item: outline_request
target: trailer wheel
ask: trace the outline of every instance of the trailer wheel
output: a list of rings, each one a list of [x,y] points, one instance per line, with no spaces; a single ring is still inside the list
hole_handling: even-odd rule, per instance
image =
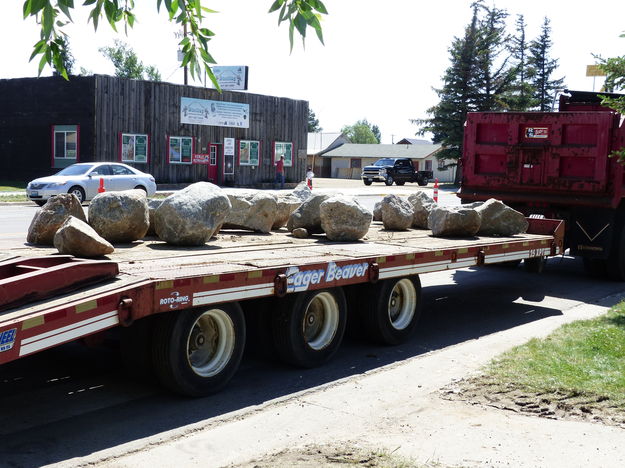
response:
[[[364,325],[367,335],[376,342],[389,345],[395,345],[405,342],[415,330],[420,316],[421,296],[421,284],[418,276],[414,275],[409,277],[390,279],[379,282],[372,286],[367,291],[360,299],[360,312],[363,316]]]
[[[188,311],[181,311],[176,314],[164,314],[155,324],[152,356],[156,374],[163,385],[177,393],[189,396],[202,396],[217,392],[227,384],[239,367],[245,344],[245,322],[241,308],[236,302],[215,306],[209,309],[199,309]]]
[[[273,337],[277,353],[281,360],[299,366],[309,368],[316,367],[328,361],[337,351],[341,343],[346,328],[346,302],[344,293],[341,288],[334,288],[315,291],[305,292],[291,295],[279,302],[278,309],[273,317]]]

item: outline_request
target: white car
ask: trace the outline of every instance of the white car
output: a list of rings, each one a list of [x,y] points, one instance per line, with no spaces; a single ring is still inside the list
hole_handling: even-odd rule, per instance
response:
[[[93,162],[89,163],[79,163],[68,166],[56,174],[51,176],[35,179],[28,184],[26,190],[28,198],[41,206],[51,197],[63,193],[73,193],[81,203],[90,200],[97,195],[101,183],[106,191],[119,191],[135,189],[144,190],[148,196],[153,196],[156,191],[156,184],[153,176],[125,164],[109,162]]]

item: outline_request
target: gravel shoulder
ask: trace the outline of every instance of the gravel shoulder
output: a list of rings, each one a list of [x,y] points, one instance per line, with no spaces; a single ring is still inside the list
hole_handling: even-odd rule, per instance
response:
[[[57,466],[95,466],[114,467],[159,466],[268,466],[343,466],[347,463],[360,466],[490,467],[495,466],[530,467],[625,467],[625,431],[620,427],[602,424],[585,419],[554,419],[505,410],[490,404],[469,404],[461,398],[449,398],[445,389],[463,379],[475,377],[482,366],[499,353],[532,337],[545,336],[563,323],[598,316],[623,297],[609,297],[600,305],[577,305],[557,315],[393,364],[373,371],[224,415],[220,417],[113,448],[76,461],[69,460]],[[370,457],[379,453],[392,454],[391,458]]]

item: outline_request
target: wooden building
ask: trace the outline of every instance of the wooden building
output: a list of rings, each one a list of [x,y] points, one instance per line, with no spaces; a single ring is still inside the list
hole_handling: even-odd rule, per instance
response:
[[[200,181],[211,181],[220,185],[260,187],[275,180],[275,161],[284,154],[286,182],[304,181],[306,169],[307,125],[308,102],[304,101],[233,91],[218,92],[212,89],[99,75],[81,77],[72,76],[68,82],[59,77],[8,79],[0,80],[0,179],[25,181],[51,174],[75,162],[104,161],[124,162],[154,176],[158,184],[182,184]]]

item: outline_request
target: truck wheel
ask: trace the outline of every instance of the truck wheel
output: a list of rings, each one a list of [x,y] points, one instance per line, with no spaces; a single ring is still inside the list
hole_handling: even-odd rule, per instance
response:
[[[242,357],[245,343],[245,322],[241,307],[236,303],[228,303],[215,306],[209,309],[200,309],[164,314],[156,321],[154,330],[152,354],[155,373],[163,385],[177,393],[189,396],[202,396],[217,392],[227,384],[238,368]]]
[[[371,182],[373,181],[369,180],[364,179],[364,181],[363,179],[364,185],[369,186],[373,183]]]
[[[542,256],[537,257],[527,258],[523,260],[523,266],[526,271],[532,273],[542,273],[544,269],[546,262],[546,258]]]
[[[291,295],[279,302],[278,309],[273,317],[273,337],[277,353],[281,360],[299,366],[309,368],[316,367],[326,362],[337,352],[342,340],[346,325],[346,302],[344,293],[341,288],[334,288],[315,291],[305,292]]]
[[[423,177],[422,179],[418,181],[418,185],[421,186],[427,186],[429,182],[428,178],[427,177]]]
[[[392,177],[390,176],[388,176],[385,181],[385,183],[387,186],[391,186],[392,185],[394,181]]]
[[[396,185],[399,186],[403,186],[405,183],[405,181],[395,181]]]
[[[395,345],[405,342],[415,330],[419,319],[421,306],[421,284],[417,275],[408,277],[391,279],[378,282],[373,286],[368,288],[366,293],[360,297],[359,313],[361,313],[367,335],[376,342],[388,345]]]

